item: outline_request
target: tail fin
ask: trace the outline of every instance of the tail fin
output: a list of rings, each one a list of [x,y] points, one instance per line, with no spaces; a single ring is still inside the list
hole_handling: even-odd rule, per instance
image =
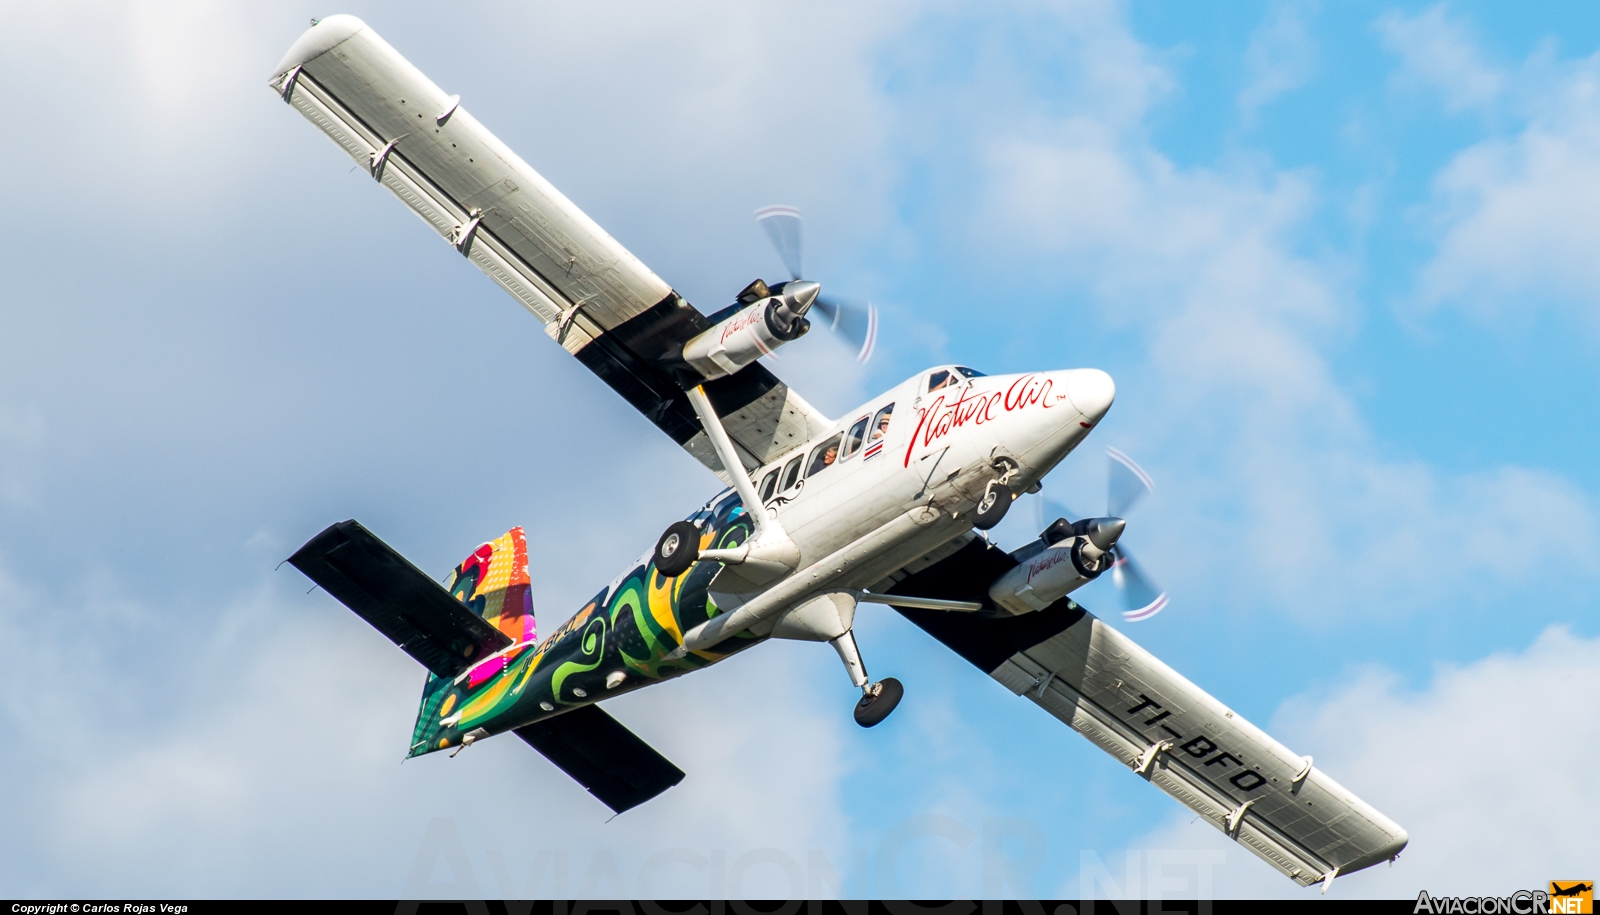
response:
[[[534,642],[537,638],[524,530],[519,525],[499,538],[480,545],[454,569],[446,584],[446,589],[464,605],[516,644]],[[440,725],[440,704],[450,691],[454,680],[430,675],[425,685],[412,739],[412,756],[438,749],[434,740]],[[468,693],[504,669],[509,658],[502,656],[473,668],[464,685]]]
[[[520,526],[513,528],[500,538],[482,544],[455,568],[446,586],[462,603],[516,643],[536,641],[535,617],[531,600],[528,558],[524,530]]]

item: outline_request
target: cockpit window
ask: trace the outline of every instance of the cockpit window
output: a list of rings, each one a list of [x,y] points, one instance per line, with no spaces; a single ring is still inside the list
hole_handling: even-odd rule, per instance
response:
[[[956,376],[951,372],[947,370],[938,370],[929,375],[928,392],[934,392],[949,386],[956,382]]]
[[[807,473],[807,479],[830,467],[837,462],[842,435],[836,434],[822,443],[813,450]]]
[[[971,368],[960,366],[954,368],[960,375],[968,379],[980,377],[986,377],[985,373],[979,372]]]

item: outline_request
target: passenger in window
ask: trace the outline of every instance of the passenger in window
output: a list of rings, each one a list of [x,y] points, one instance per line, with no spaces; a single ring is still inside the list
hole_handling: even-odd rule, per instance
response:
[[[837,461],[841,437],[840,435],[835,435],[820,445],[813,451],[807,473],[807,479],[831,466]]]
[[[873,424],[873,428],[869,441],[874,442],[881,440],[886,435],[891,419],[894,404],[891,403],[879,411]]]

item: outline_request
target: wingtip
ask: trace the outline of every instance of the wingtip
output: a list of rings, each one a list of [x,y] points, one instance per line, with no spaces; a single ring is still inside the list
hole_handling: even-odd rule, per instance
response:
[[[302,66],[363,30],[367,27],[363,20],[353,15],[337,14],[314,22],[292,45],[270,76],[269,81],[275,81],[296,67]]]

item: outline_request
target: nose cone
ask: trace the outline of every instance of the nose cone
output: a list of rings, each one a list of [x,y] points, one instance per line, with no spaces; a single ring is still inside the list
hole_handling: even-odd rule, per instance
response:
[[[1092,423],[1097,422],[1107,412],[1115,398],[1115,385],[1111,377],[1106,372],[1096,369],[1077,369],[1068,373],[1066,388],[1068,396],[1074,406]]]
[[[1126,524],[1125,520],[1118,518],[1102,518],[1091,521],[1087,526],[1087,535],[1089,539],[1095,546],[1103,551],[1108,550],[1115,544],[1122,534]]]
[[[820,291],[820,284],[813,281],[793,281],[784,286],[784,295],[791,305],[791,310],[797,315],[804,314],[815,301]]]

